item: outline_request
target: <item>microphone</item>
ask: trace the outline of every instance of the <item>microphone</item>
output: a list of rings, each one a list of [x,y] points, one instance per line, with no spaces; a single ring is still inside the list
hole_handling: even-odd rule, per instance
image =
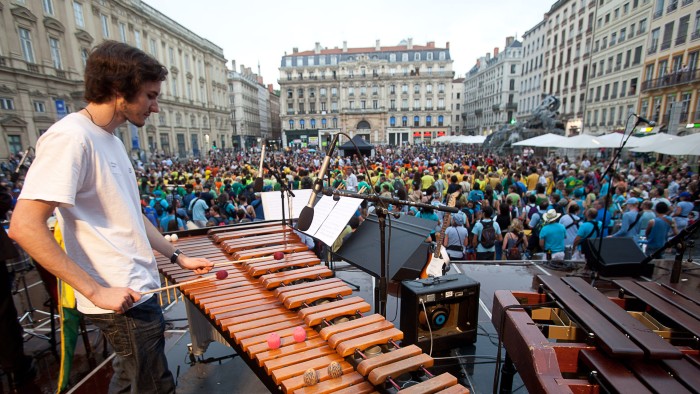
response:
[[[263,181],[263,173],[264,173],[263,169],[265,154],[265,144],[263,143],[260,160],[260,164],[258,172],[258,175],[254,181],[253,190],[257,193],[262,191],[264,182]]]
[[[654,127],[656,126],[656,122],[652,121],[646,119],[641,116],[635,114],[636,118],[637,116],[637,121],[635,126],[641,124],[641,123],[645,123],[649,125],[650,127]]]
[[[338,140],[338,134],[335,134],[322,163],[322,165],[315,183],[308,203],[301,211],[298,220],[298,229],[301,231],[305,231],[310,228],[313,218],[314,213],[313,208],[316,202],[317,194],[323,191],[323,178],[327,171],[330,164],[330,159],[337,144]]]

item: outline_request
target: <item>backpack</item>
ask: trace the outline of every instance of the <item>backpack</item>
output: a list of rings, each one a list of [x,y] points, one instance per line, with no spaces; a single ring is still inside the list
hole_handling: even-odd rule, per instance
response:
[[[532,229],[531,233],[528,239],[528,244],[527,248],[533,253],[539,252],[541,249],[539,243],[540,239],[539,234],[541,230],[544,226],[544,221],[541,217],[536,226]]]
[[[572,217],[574,216],[569,215],[572,220],[572,223],[571,223],[564,228],[567,230],[571,227],[575,225],[578,229],[578,225],[581,220],[580,218],[577,220]]]
[[[521,260],[522,258],[522,253],[519,246],[522,242],[523,237],[523,233],[519,232],[517,235],[517,240],[514,246],[511,247],[507,249],[506,254],[506,258],[509,260]]]
[[[393,185],[394,190],[396,190],[403,189],[404,187],[403,183],[398,178],[394,180]]]
[[[491,220],[488,222],[483,221],[480,221],[483,227],[480,238],[479,242],[483,248],[488,249],[494,247],[497,237],[493,222],[495,221]]]
[[[527,217],[528,219],[532,219],[532,217],[534,214],[539,212],[538,206],[536,205],[532,205],[534,206],[531,206],[528,212]]]
[[[154,204],[154,208],[156,212],[157,217],[162,217],[164,212],[163,201],[163,199],[156,199]]]

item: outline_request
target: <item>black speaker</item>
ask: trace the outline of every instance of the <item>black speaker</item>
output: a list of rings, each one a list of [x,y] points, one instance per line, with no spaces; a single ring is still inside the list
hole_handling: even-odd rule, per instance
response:
[[[652,277],[654,266],[653,264],[640,264],[646,257],[633,238],[616,238],[602,238],[602,245],[599,238],[593,238],[585,239],[581,246],[582,251],[585,256],[586,262],[589,268],[603,276],[613,277],[620,276],[643,276]]]
[[[403,344],[415,344],[426,352],[430,351],[432,335],[432,349],[438,351],[445,350],[472,343],[476,341],[480,283],[473,280],[462,274],[452,274],[436,278],[432,278],[402,282],[401,291],[401,309],[400,328],[404,334]]]

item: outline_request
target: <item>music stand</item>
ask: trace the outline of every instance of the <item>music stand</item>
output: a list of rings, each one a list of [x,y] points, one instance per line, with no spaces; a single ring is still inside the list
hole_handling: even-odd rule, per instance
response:
[[[388,267],[387,278],[398,281],[417,278],[427,263],[427,258],[429,251],[429,243],[424,242],[435,227],[436,222],[407,215],[403,215],[398,218],[391,218],[391,238],[388,249]],[[377,253],[380,249],[381,237],[380,218],[372,213],[343,244],[335,254],[368,274],[381,279],[382,275],[382,259],[378,258]],[[379,308],[381,300],[380,288],[375,288],[375,309]]]

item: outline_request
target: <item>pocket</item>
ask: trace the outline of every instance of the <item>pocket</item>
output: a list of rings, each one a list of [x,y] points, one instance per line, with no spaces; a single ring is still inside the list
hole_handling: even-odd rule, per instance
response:
[[[88,317],[103,333],[117,355],[124,357],[128,357],[133,353],[130,336],[131,328],[127,326],[129,321],[123,316],[118,316],[115,314],[100,314],[98,315],[88,315]]]

